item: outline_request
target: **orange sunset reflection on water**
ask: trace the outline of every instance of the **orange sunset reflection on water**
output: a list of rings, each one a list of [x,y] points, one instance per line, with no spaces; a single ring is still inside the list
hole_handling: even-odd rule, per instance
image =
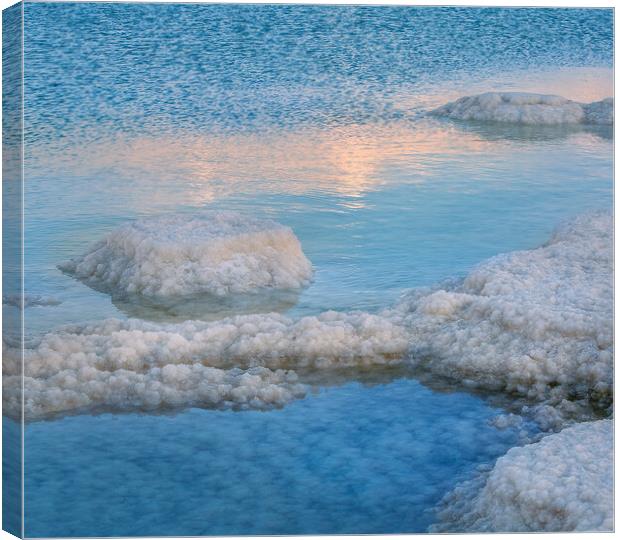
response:
[[[113,179],[121,176],[131,183],[147,178],[153,190],[164,184],[181,182],[192,187],[191,191],[205,202],[235,194],[261,192],[296,194],[322,192],[355,198],[389,181],[386,168],[401,170],[413,182],[422,180],[437,161],[453,154],[479,152],[494,144],[472,133],[464,133],[456,126],[429,120],[423,127],[405,123],[398,125],[355,125],[258,133],[187,135],[117,139],[110,143],[102,143],[83,146],[70,158],[64,153],[51,162],[52,169],[82,176],[106,176]]]
[[[395,97],[396,109],[409,113],[402,120],[341,123],[327,121],[322,125],[300,125],[294,128],[265,127],[260,131],[221,132],[205,130],[197,132],[174,127],[162,134],[115,135],[110,138],[94,137],[77,142],[65,141],[66,149],[53,149],[44,143],[29,147],[29,163],[34,171],[41,171],[61,179],[85,177],[103,179],[136,208],[172,206],[176,204],[200,205],[231,196],[262,194],[324,194],[342,197],[347,207],[364,207],[363,195],[394,181],[422,184],[433,175],[441,163],[457,162],[473,154],[490,153],[498,159],[510,159],[514,152],[514,143],[532,146],[536,140],[563,141],[570,137],[570,144],[585,146],[595,144],[601,134],[582,126],[523,126],[497,125],[487,126],[447,121],[425,116],[423,112],[460,96],[492,90],[558,93],[579,101],[598,100],[612,94],[611,70],[595,68],[575,68],[523,76],[517,72],[502,76],[502,83],[490,79],[459,89],[455,82],[445,84],[428,94],[401,94]]]

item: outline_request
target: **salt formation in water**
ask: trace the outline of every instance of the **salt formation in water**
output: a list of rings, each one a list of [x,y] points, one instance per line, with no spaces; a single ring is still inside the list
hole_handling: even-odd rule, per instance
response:
[[[497,461],[481,490],[477,489],[477,482],[463,483],[445,498],[446,506],[440,513],[442,523],[432,528],[435,532],[459,531],[496,532],[613,531],[613,420],[600,420],[571,426],[536,443],[512,449]]]
[[[104,407],[125,409],[190,405],[263,407],[282,404],[302,391],[291,389],[289,378],[263,370],[251,382],[256,391],[240,402],[229,395],[242,371],[252,368],[310,370],[408,362],[431,373],[470,385],[520,396],[535,403],[534,413],[545,429],[562,427],[567,420],[584,419],[581,411],[590,407],[609,408],[612,400],[612,300],[612,219],[608,213],[593,213],[578,218],[558,228],[548,243],[537,249],[497,256],[481,264],[460,283],[410,293],[395,307],[377,314],[328,312],[295,320],[276,314],[242,315],[212,322],[188,321],[177,324],[159,324],[136,320],[109,320],[65,327],[42,337],[39,343],[25,350],[25,407],[27,416],[34,417],[77,408]],[[12,367],[10,350],[4,357],[6,411],[17,410],[13,400],[19,391],[18,362]],[[165,374],[184,373],[183,377],[163,379]],[[264,385],[269,389],[259,392],[255,387]]]
[[[93,286],[119,293],[139,294],[148,297],[164,297],[202,293],[208,293],[221,296],[233,293],[244,293],[263,288],[292,289],[307,285],[312,275],[312,265],[303,253],[299,242],[291,229],[273,221],[250,218],[231,212],[213,212],[201,217],[177,215],[142,219],[122,226],[107,235],[82,256],[62,264],[60,268]]]
[[[613,350],[612,217],[605,213],[595,213],[582,216],[558,228],[548,243],[538,249],[510,253],[492,258],[474,269],[460,285],[423,293],[411,293],[395,310],[401,312],[401,323],[409,329],[412,361],[436,374],[449,377],[469,385],[516,394],[547,404],[542,410],[548,415],[550,406],[553,410],[571,409],[574,399],[604,407],[610,406],[613,382]]]
[[[613,98],[608,98],[602,101],[586,104],[575,102],[559,96],[529,93],[507,92],[490,92],[478,95],[464,97],[435,109],[432,114],[443,116],[458,120],[465,120],[486,121],[534,125],[587,124],[613,124]]]
[[[189,321],[181,324],[162,325],[136,320],[113,319],[89,324],[69,326],[44,336],[35,348],[25,349],[25,410],[27,418],[35,418],[58,412],[90,408],[133,409],[192,405],[212,407],[242,406],[248,408],[262,408],[281,405],[306,391],[296,381],[296,375],[280,368],[323,368],[390,363],[401,359],[407,347],[406,333],[387,319],[370,314],[326,312],[318,317],[306,317],[297,321],[275,314],[239,316],[214,322]],[[21,365],[18,351],[5,351],[4,404],[7,411],[17,411],[20,386],[19,372]]]

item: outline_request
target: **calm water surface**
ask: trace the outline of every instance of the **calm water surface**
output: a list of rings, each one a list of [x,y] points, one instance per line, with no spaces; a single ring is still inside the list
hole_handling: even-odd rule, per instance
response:
[[[26,4],[26,286],[28,293],[54,296],[63,303],[26,310],[26,332],[30,338],[66,323],[110,317],[138,317],[155,320],[214,319],[243,310],[282,311],[296,317],[329,309],[374,311],[390,305],[406,289],[465,274],[478,262],[500,252],[531,248],[543,243],[559,220],[592,208],[612,208],[612,141],[609,129],[507,127],[456,123],[425,117],[423,112],[459,96],[487,90],[519,90],[556,93],[584,102],[612,95],[611,10],[453,9],[358,7],[74,4]],[[26,535],[33,536],[256,534],[423,531],[433,520],[433,506],[454,484],[520,441],[516,429],[497,430],[487,420],[502,412],[479,396],[430,390],[412,378],[396,375],[369,382],[349,381],[318,388],[317,393],[277,411],[263,412],[179,411],[172,415],[83,415],[29,424],[26,429]],[[108,230],[137,217],[172,212],[195,214],[214,207],[273,218],[292,227],[316,270],[313,284],[299,294],[249,307],[231,303],[157,311],[101,294],[59,272],[55,265],[82,252]]]

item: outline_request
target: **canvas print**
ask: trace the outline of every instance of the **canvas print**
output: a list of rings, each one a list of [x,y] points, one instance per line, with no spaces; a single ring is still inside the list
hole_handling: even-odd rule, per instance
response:
[[[613,531],[613,9],[96,2],[23,2],[3,11],[3,529],[19,537],[100,537],[591,531]]]

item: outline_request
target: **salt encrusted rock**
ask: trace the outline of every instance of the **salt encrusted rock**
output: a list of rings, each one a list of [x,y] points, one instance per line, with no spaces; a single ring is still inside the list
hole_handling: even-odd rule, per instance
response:
[[[293,289],[307,285],[312,275],[312,265],[303,253],[299,242],[291,229],[273,221],[256,219],[229,212],[213,212],[200,217],[177,215],[142,219],[122,226],[108,234],[83,255],[59,265],[62,270],[97,288],[102,288],[113,293],[134,294],[157,298],[204,293],[222,296],[234,293],[245,293],[264,288]]]
[[[613,124],[613,98],[608,98],[602,101],[586,104],[575,102],[559,96],[529,93],[509,92],[491,92],[478,95],[464,97],[433,110],[432,114],[458,120],[466,120],[536,125],[587,124]]]

